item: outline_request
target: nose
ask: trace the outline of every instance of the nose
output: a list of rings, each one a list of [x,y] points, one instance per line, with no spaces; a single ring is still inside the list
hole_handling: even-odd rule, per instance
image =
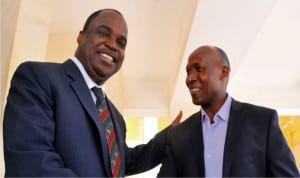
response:
[[[186,84],[192,83],[192,82],[196,81],[196,72],[193,70],[191,70],[187,75],[186,80]]]
[[[117,47],[116,40],[113,38],[107,38],[105,44],[105,46],[109,48],[109,49],[113,51],[117,51]]]

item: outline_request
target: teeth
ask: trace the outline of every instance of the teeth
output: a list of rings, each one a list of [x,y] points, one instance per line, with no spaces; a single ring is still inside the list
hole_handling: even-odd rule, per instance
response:
[[[192,88],[189,90],[194,91],[199,91],[201,89],[197,88]]]
[[[110,56],[104,53],[99,54],[108,60],[111,61],[113,61],[113,58]]]

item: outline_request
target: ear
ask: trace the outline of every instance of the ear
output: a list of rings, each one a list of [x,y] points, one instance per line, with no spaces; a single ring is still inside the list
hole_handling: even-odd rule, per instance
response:
[[[80,31],[80,33],[79,33],[77,38],[77,42],[79,45],[82,41],[84,37],[85,33],[86,32]]]
[[[229,77],[230,70],[229,67],[225,66],[224,67],[223,65],[222,69],[221,73],[222,71],[221,76],[221,80],[228,79]]]

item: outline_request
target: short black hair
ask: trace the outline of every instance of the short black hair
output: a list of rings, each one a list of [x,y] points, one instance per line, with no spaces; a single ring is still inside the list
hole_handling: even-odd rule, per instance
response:
[[[97,17],[98,14],[104,11],[111,10],[109,11],[113,11],[117,13],[122,16],[123,16],[118,10],[112,9],[100,9],[102,10],[98,10],[92,13],[87,19],[83,27],[83,31],[82,29],[83,32],[87,32],[89,26],[92,21],[95,17]]]

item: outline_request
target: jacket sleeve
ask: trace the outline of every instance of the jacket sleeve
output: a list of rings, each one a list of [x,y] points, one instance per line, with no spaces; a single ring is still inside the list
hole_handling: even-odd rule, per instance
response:
[[[67,176],[76,177],[76,174],[70,169],[65,166],[63,160],[54,148],[55,138],[55,112],[53,111],[54,103],[51,98],[51,88],[47,79],[46,75],[43,75],[43,71],[36,66],[33,66],[32,63],[23,63],[18,68],[14,74],[8,96],[4,115],[3,130],[4,141],[5,173],[5,177],[15,177],[19,176],[24,177],[46,177]]]
[[[177,171],[175,162],[175,158],[173,156],[172,150],[170,145],[167,145],[166,148],[166,156],[162,162],[162,165],[160,169],[157,177],[177,177]]]
[[[267,166],[268,164],[267,170],[270,177],[298,177],[300,176],[298,171],[296,165],[294,158],[290,149],[288,146],[286,141],[279,127],[277,114],[274,110],[271,115],[270,124],[268,130],[269,134],[268,138],[267,157]]]
[[[163,159],[165,156],[165,152],[166,142],[168,130],[169,130],[171,126],[169,126],[155,135],[155,137],[148,142],[149,143],[139,145],[133,148],[126,147],[125,151],[126,157],[125,170],[125,174],[128,175],[140,173],[155,167],[156,166],[161,163]]]

